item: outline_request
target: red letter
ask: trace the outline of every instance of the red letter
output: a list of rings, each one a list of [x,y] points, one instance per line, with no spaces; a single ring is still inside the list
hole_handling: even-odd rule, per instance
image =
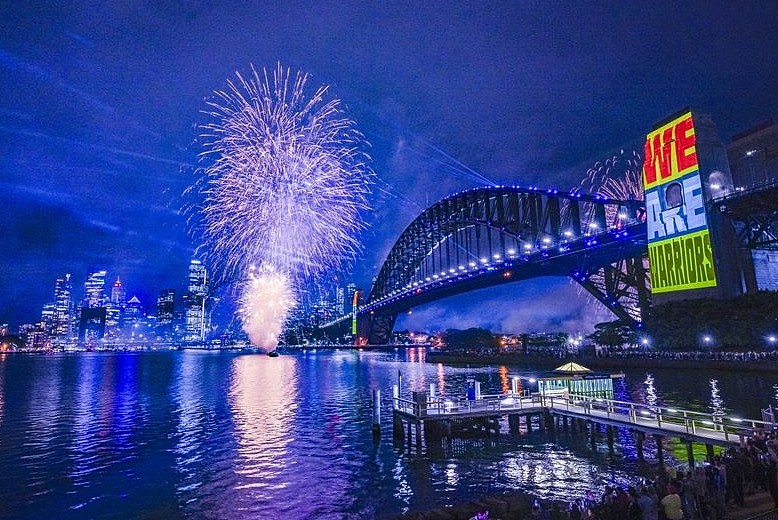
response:
[[[643,168],[644,184],[644,188],[648,187],[657,180],[656,169],[654,165],[654,155],[651,140],[647,138],[645,142],[644,151],[644,163]]]
[[[688,150],[696,145],[696,141],[691,115],[677,124],[675,128],[675,136],[676,162],[679,172],[697,165],[696,149],[690,153],[686,154]]]
[[[665,130],[662,135],[662,141],[660,163],[660,173],[662,180],[673,175],[671,159],[671,151],[674,143],[673,132],[674,129],[672,127]],[[655,147],[656,147],[658,143],[659,135],[656,136]]]

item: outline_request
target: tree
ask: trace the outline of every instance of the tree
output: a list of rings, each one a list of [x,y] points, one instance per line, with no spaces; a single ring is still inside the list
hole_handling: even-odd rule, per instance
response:
[[[636,341],[636,332],[632,326],[618,320],[613,322],[606,322],[595,324],[595,331],[587,337],[599,345],[611,348],[621,347],[626,344],[634,344]]]
[[[471,328],[464,331],[455,329],[447,329],[445,337],[446,345],[448,350],[473,351],[482,351],[486,350],[493,351],[497,350],[500,341],[490,331],[479,328]]]

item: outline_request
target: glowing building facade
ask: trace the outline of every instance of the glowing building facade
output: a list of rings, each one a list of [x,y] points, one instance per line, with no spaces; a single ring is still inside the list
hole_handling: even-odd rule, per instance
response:
[[[204,341],[206,333],[206,300],[208,295],[207,274],[206,267],[197,258],[190,261],[187,292],[185,299],[185,340],[190,341]]]
[[[73,304],[71,275],[68,273],[63,277],[56,280],[54,293],[55,301],[55,306],[54,327],[53,336],[57,342],[64,342],[71,339],[73,331],[73,323],[74,319],[73,312]]]
[[[159,292],[157,300],[157,313],[156,334],[159,339],[172,339],[174,332],[175,304],[175,291],[172,289],[165,289]]]
[[[93,308],[104,307],[106,302],[105,289],[105,281],[107,273],[104,269],[100,271],[90,272],[86,279],[84,289],[84,299],[82,304],[82,308]]]

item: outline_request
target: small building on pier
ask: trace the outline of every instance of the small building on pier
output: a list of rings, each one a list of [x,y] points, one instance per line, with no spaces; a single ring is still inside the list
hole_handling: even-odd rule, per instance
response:
[[[538,394],[542,397],[577,395],[586,397],[612,399],[614,397],[613,380],[625,378],[623,373],[597,373],[575,362],[569,362],[548,373],[532,377],[523,377],[531,384],[536,382],[538,386]]]

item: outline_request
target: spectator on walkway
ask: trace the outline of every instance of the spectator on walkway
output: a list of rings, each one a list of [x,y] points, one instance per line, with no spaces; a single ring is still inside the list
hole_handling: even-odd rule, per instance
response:
[[[682,500],[678,493],[678,488],[677,484],[672,482],[667,485],[667,495],[664,496],[660,502],[664,516],[668,520],[683,520],[684,516],[682,506]]]
[[[641,510],[642,520],[658,520],[657,498],[655,494],[652,492],[653,488],[644,486],[641,490],[638,500]]]

